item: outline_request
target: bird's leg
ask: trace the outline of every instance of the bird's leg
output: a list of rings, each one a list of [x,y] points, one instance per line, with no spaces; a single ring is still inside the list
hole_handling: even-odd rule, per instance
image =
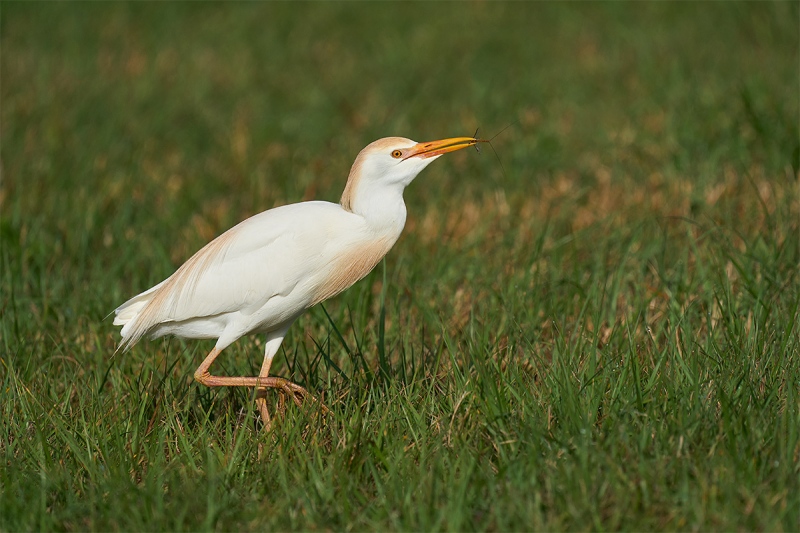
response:
[[[267,378],[271,367],[272,361],[280,346],[285,335],[285,331],[278,334],[269,334],[267,340],[265,347],[265,355],[259,375],[260,378]],[[258,387],[256,393],[256,403],[266,430],[268,431],[271,426],[271,418],[266,403],[266,387]]]
[[[297,405],[301,405],[301,400],[307,396],[319,404],[324,413],[329,414],[329,409],[312,395],[304,388],[286,379],[261,375],[257,377],[224,377],[211,375],[208,370],[222,350],[215,347],[197,369],[194,375],[196,381],[209,387],[230,386],[256,387],[258,389],[256,398],[258,409],[268,430],[270,426],[270,417],[266,407],[265,399],[261,394],[261,390],[265,392],[266,388],[274,388],[288,395]],[[262,367],[262,374],[268,373],[274,353],[269,358],[265,357],[265,363]],[[279,338],[270,339],[267,344],[269,345],[275,342],[271,347],[276,353],[283,336]],[[266,373],[264,368],[266,365]]]

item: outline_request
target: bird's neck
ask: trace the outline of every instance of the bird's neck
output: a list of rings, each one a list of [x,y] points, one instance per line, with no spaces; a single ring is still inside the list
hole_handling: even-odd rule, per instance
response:
[[[347,186],[340,202],[343,208],[362,217],[370,228],[377,232],[398,237],[405,224],[407,212],[403,197],[404,186],[394,185],[361,183],[356,187],[350,187],[350,181]]]

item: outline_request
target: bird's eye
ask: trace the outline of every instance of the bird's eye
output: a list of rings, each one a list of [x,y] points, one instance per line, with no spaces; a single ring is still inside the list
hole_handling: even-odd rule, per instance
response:
[[[396,159],[401,157],[402,155],[402,151],[400,150],[394,150],[393,152],[392,150],[391,156]]]

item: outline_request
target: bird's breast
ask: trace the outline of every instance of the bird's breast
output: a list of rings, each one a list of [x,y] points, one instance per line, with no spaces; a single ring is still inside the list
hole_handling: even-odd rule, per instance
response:
[[[348,288],[371,272],[374,268],[389,251],[396,241],[398,237],[383,237],[368,241],[353,243],[340,252],[332,262],[316,288],[312,305],[330,298],[340,293]]]

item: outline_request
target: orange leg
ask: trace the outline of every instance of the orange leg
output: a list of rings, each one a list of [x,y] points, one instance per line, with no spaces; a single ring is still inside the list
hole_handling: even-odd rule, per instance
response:
[[[265,349],[265,355],[259,375],[259,377],[265,378],[268,377],[273,359],[279,349],[285,335],[285,330],[268,334]],[[263,422],[267,430],[271,427],[271,418],[266,403],[266,387],[258,387],[256,394],[256,404],[258,408]],[[284,395],[283,391],[279,389],[282,400]]]
[[[271,365],[272,356],[266,357],[259,377],[223,377],[211,375],[208,370],[220,353],[220,349],[214,348],[197,369],[194,375],[196,381],[209,387],[230,386],[258,387],[256,402],[267,431],[271,424],[270,416],[267,410],[264,396],[267,388],[274,388],[288,395],[300,407],[301,401],[307,396],[317,402],[319,401],[304,388],[283,378],[273,377],[268,377],[267,374]],[[330,412],[324,404],[320,403],[322,409],[325,414]]]

